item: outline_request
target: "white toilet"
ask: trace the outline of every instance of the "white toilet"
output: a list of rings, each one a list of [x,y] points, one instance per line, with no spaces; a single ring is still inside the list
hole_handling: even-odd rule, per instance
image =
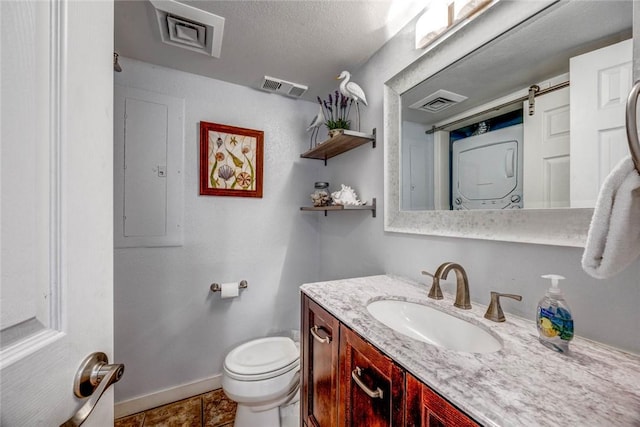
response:
[[[226,357],[224,363],[222,382],[223,391],[231,399],[237,402],[236,417],[234,423],[234,427],[281,427],[280,408],[299,402],[300,368],[300,357],[299,346],[289,337],[268,337],[247,342],[233,349]]]

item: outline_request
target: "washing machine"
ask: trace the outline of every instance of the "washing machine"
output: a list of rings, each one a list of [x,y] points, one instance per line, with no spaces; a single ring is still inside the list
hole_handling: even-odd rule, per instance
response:
[[[523,207],[522,193],[523,185],[523,124],[518,124],[457,140],[452,143],[451,205],[453,210],[488,209],[518,209]]]

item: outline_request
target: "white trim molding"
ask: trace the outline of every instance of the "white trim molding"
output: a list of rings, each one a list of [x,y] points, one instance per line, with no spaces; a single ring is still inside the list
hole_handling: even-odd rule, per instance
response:
[[[114,417],[119,418],[127,416],[153,408],[171,403],[221,388],[222,384],[222,375],[220,374],[189,383],[173,387],[120,402],[115,403],[114,412]]]

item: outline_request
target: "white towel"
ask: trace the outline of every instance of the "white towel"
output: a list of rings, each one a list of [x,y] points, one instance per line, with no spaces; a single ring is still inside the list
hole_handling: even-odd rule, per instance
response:
[[[588,233],[586,245],[582,260],[582,267],[590,275],[599,279],[609,278],[620,272],[636,260],[640,254],[640,175],[635,169],[633,162],[630,157],[625,157],[612,171],[605,180],[598,197]]]

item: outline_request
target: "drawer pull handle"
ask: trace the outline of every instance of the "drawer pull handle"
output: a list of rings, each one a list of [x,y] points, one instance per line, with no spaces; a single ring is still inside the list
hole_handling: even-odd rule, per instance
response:
[[[310,330],[311,335],[312,335],[315,340],[322,344],[329,344],[331,341],[331,336],[328,335],[324,337],[324,338],[317,334],[320,328],[316,325],[314,325]]]
[[[378,398],[383,399],[383,392],[378,386],[375,391],[370,389],[363,383],[361,379],[362,371],[360,367],[356,366],[356,368],[352,372],[352,377],[355,382],[369,397],[374,398]]]

